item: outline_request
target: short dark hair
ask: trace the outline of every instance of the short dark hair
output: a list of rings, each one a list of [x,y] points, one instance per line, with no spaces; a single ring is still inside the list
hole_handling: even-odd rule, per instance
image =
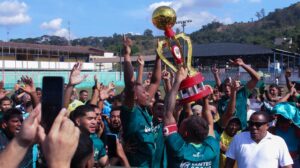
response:
[[[268,87],[271,88],[276,88],[278,91],[280,89],[278,85],[276,84],[272,84]]]
[[[90,111],[94,112],[94,108],[88,105],[80,105],[82,106],[78,106],[70,115],[70,119],[76,124],[75,120],[78,118],[85,116],[87,112],[92,112]]]
[[[86,90],[82,90],[78,93],[81,94],[84,92],[88,93],[88,91]]]
[[[17,118],[21,117],[22,119],[22,113],[19,109],[15,108],[10,108],[12,109],[8,109],[3,115],[3,121],[4,121],[6,122],[15,117],[19,117]]]
[[[74,168],[78,168],[82,165],[82,161],[84,161],[86,157],[87,157],[93,153],[93,143],[89,136],[89,134],[84,131],[81,131],[79,139],[79,142],[76,150],[71,161],[71,167]]]
[[[1,99],[0,98],[0,103],[1,105],[3,101],[10,101],[12,104],[12,100],[8,97],[6,96]]]
[[[190,116],[185,123],[186,123],[186,128],[188,135],[187,139],[191,142],[194,142],[199,143],[203,142],[208,135],[209,129],[209,127],[207,121],[202,118],[198,116],[192,115],[194,116]]]
[[[250,118],[255,115],[263,115],[265,119],[266,122],[270,122],[271,120],[270,116],[267,112],[261,111],[256,111],[258,112],[254,112],[250,117]]]
[[[114,111],[121,111],[121,107],[119,106],[115,106],[117,107],[113,107],[110,112],[111,113]]]
[[[38,91],[42,92],[42,89],[40,87],[36,87],[36,93]]]

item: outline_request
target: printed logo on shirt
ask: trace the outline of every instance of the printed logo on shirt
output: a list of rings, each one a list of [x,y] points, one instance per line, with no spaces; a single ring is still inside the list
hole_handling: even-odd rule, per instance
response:
[[[198,152],[194,154],[191,156],[198,158],[203,157],[202,153],[201,155],[200,152]]]
[[[210,161],[206,162],[193,162],[195,163],[191,162],[183,162],[180,164],[180,168],[211,168],[212,166],[212,162]]]

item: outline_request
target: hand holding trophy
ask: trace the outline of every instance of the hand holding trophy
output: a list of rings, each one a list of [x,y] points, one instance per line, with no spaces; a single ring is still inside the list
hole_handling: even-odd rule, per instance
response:
[[[164,31],[166,38],[158,42],[157,53],[163,62],[171,69],[175,72],[178,70],[178,67],[183,66],[187,67],[188,71],[188,77],[182,81],[179,90],[179,98],[181,103],[188,103],[202,98],[207,96],[212,93],[211,86],[204,86],[203,82],[204,78],[201,73],[196,71],[192,66],[192,45],[191,41],[189,37],[183,33],[175,34],[172,28],[176,22],[176,15],[175,11],[171,8],[167,6],[161,6],[154,10],[152,17],[152,21],[155,26],[159,29]],[[166,50],[170,51],[173,57],[176,64],[175,66],[168,60],[164,54],[165,49]],[[187,52],[187,56],[184,56],[182,45],[180,43],[179,39],[182,39],[187,44],[188,48]]]

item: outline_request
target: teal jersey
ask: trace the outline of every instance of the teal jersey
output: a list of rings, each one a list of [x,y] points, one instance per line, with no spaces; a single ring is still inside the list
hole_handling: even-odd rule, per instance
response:
[[[155,160],[155,147],[156,149],[155,140],[155,133],[152,121],[152,117],[149,114],[146,109],[142,109],[140,106],[135,106],[131,109],[125,106],[122,106],[121,111],[121,117],[123,133],[123,137],[125,148],[126,154],[129,162],[131,166],[136,167],[152,167]]]
[[[247,100],[250,93],[249,89],[246,88],[248,87],[243,87],[237,92],[236,99],[236,110],[234,116],[240,119],[242,125],[242,129],[245,129],[247,126]],[[219,100],[218,105],[218,111],[220,115],[221,118],[224,113],[225,113],[229,102],[229,98],[228,98],[224,96]]]
[[[214,137],[210,136],[209,136],[200,144],[187,143],[183,139],[178,133],[173,133],[166,138],[166,143],[168,151],[168,167],[173,168],[208,168],[219,168],[219,162],[220,148],[219,143]]]
[[[91,134],[90,137],[93,143],[94,151],[94,159],[95,161],[99,161],[99,159],[106,155],[106,149],[103,142],[102,141],[97,135],[98,134]]]
[[[158,168],[163,168],[167,167],[167,157],[165,145],[165,140],[163,134],[163,124],[161,123],[156,124],[155,120],[154,122],[153,121],[154,125],[155,142],[155,146],[156,146],[154,162],[153,167]]]

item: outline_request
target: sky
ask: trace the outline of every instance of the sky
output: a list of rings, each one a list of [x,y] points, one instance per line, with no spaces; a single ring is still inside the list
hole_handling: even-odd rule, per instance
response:
[[[202,26],[215,20],[227,24],[235,22],[247,22],[252,20],[257,20],[255,14],[263,8],[266,14],[275,10],[289,6],[299,1],[295,0],[172,0],[166,0],[162,1],[152,0],[0,0],[0,40],[5,41],[9,39],[38,37],[44,35],[55,35],[73,39],[94,36],[111,36],[115,33],[120,34],[128,33],[137,34],[142,34],[147,29],[151,29],[154,35],[162,35],[163,32],[154,27],[151,20],[152,12],[159,6],[166,5],[171,7],[176,11],[177,21],[189,19],[193,21],[185,26],[185,32],[188,33],[201,29]],[[174,29],[178,28],[183,29],[179,24],[174,26]]]

